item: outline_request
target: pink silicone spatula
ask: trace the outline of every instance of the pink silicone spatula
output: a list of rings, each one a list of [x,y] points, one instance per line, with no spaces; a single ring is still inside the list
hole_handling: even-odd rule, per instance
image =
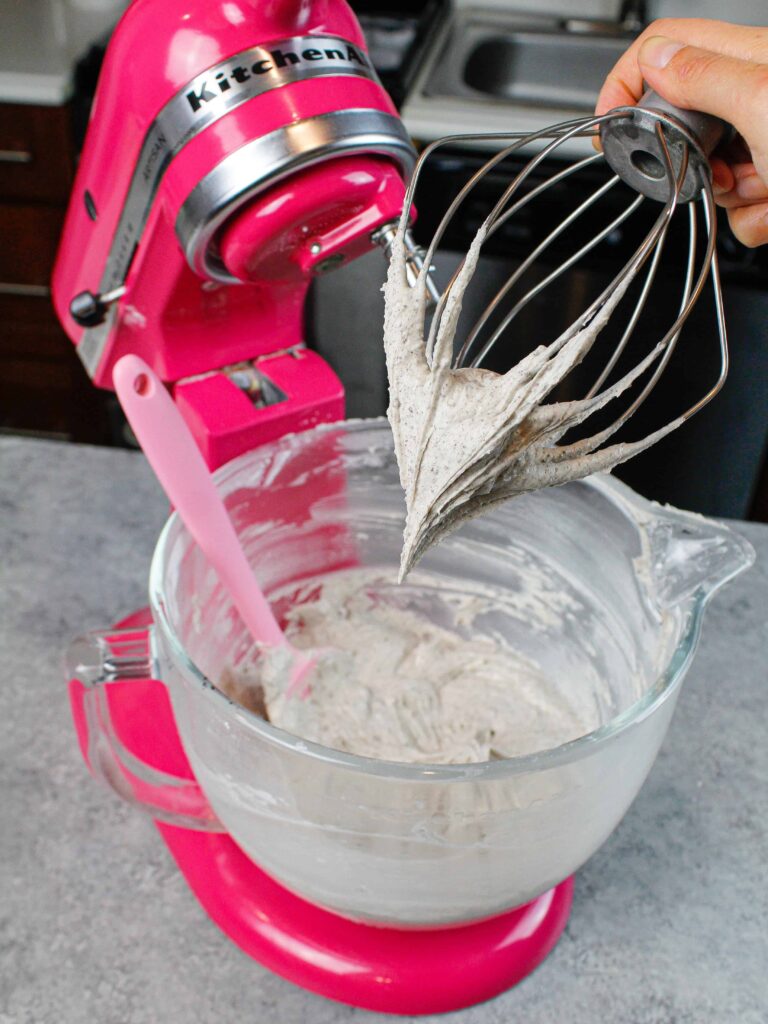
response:
[[[288,693],[295,692],[313,662],[304,654],[290,647],[251,569],[223,502],[216,489],[209,471],[183,418],[165,387],[149,366],[138,356],[130,354],[122,357],[113,368],[113,383],[124,412],[145,454],[169,500],[227,589],[237,610],[254,639],[265,646],[290,648],[295,657]]]

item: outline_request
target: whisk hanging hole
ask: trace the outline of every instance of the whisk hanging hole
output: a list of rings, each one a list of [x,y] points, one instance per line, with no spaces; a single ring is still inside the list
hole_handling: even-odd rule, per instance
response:
[[[665,169],[661,160],[651,153],[643,150],[636,150],[630,154],[630,160],[633,166],[642,174],[648,178],[656,180],[662,179],[665,175]]]

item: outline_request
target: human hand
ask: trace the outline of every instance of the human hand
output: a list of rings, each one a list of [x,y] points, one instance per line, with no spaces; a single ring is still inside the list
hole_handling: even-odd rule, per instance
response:
[[[750,247],[768,243],[768,28],[758,28],[702,19],[659,19],[646,28],[623,55],[605,80],[595,111],[598,115],[618,106],[635,105],[648,85],[674,105],[714,115],[732,124],[739,134],[728,146],[718,150],[710,159],[716,203],[727,209],[730,225],[738,240]]]

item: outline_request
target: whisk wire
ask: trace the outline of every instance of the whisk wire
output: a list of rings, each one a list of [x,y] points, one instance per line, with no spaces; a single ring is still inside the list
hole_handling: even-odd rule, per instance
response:
[[[529,290],[515,305],[500,323],[478,354],[469,365],[479,367],[516,316],[531,300],[565,272],[618,227],[634,212],[645,198],[639,195],[629,206],[587,243]],[[618,182],[618,177],[614,177],[599,189],[566,218],[543,240],[510,278],[498,295],[499,301],[540,254],[584,212]],[[457,359],[457,365],[463,365],[472,344],[489,317],[485,314],[493,311],[489,308],[480,318],[462,348]]]
[[[489,227],[485,235],[486,240],[490,238],[513,216],[545,190],[565,178],[602,159],[602,155],[598,153],[563,169],[552,177],[543,181],[523,196],[507,210],[497,218],[493,225]],[[430,331],[426,349],[428,358],[431,359],[436,329],[445,302],[438,300],[434,315],[435,332]],[[452,275],[443,293],[446,298],[456,283],[465,261],[463,259]],[[455,361],[455,366],[461,366],[464,354],[471,348],[473,338],[469,338],[465,343],[460,354]],[[486,164],[477,174],[485,175],[489,169]],[[457,208],[462,199],[461,192],[456,200]],[[475,176],[471,181],[478,181],[479,177]],[[462,192],[467,195],[466,185]]]
[[[615,398],[651,369],[650,376],[626,409],[595,435],[553,448],[549,457],[555,462],[574,453],[593,452],[625,423],[650,396],[671,359],[682,331],[709,278],[712,282],[720,353],[720,375],[707,393],[676,419],[634,446],[636,450],[696,413],[721,389],[728,371],[728,348],[717,254],[715,204],[707,161],[693,138],[667,111],[650,108],[652,131],[645,128],[650,152],[638,151],[641,158],[633,167],[657,181],[649,195],[662,201],[662,209],[631,256],[570,328],[543,349],[545,360],[552,360],[607,307],[605,317],[617,306],[634,277],[650,262],[619,341],[585,397],[562,413],[573,426]],[[422,285],[452,218],[476,186],[504,159],[536,142],[549,141],[519,170],[494,204],[481,225],[470,252],[476,256],[482,245],[527,205],[570,176],[604,158],[600,152],[561,168],[520,195],[521,187],[544,161],[572,138],[588,136],[633,116],[633,108],[622,108],[603,115],[567,121],[528,135],[520,132],[452,135],[428,145],[420,156],[406,195],[406,210],[410,208],[425,161],[441,146],[466,142],[511,140],[474,172],[452,200],[433,233],[415,283]],[[505,280],[470,328],[451,365],[479,368],[522,310],[537,296],[625,223],[643,203],[645,186],[632,182],[639,191],[628,206],[522,295],[500,319],[474,356],[473,351],[517,284],[549,247],[605,196],[626,174],[617,166],[618,173],[599,186],[546,235]],[[682,204],[688,204],[688,240],[681,296],[675,321],[635,366],[606,387],[637,329],[658,276],[673,217]],[[468,282],[467,253],[460,261],[436,304],[425,345],[430,365],[441,330],[454,330],[463,292]],[[545,406],[543,434],[557,441],[563,432],[558,405]],[[575,358],[569,355],[563,362],[566,374],[586,355],[594,342],[597,329]],[[691,199],[701,199],[707,243],[699,244],[696,205]],[[450,305],[449,321],[442,325],[448,302],[456,288],[456,301]],[[661,190],[657,179],[664,176],[667,191]],[[699,271],[696,256],[703,247]],[[691,189],[692,174],[699,187]]]
[[[662,339],[657,346],[661,357],[656,368],[643,389],[624,413],[617,418],[612,433],[625,423],[643,403],[653,390],[671,357],[682,327],[682,323],[678,330]],[[677,204],[688,166],[688,156],[687,151],[683,153],[679,172],[676,176],[667,144],[659,125],[659,138],[664,159],[665,171],[673,198],[672,213]],[[685,312],[689,300],[695,260],[696,242],[696,223],[694,207],[689,205],[689,241],[687,265],[679,316]],[[663,245],[669,225],[669,220],[657,242],[654,259]],[[620,353],[621,341],[616,350]],[[639,301],[645,301],[642,293]]]
[[[573,165],[569,165],[555,174],[550,178],[546,179],[518,200],[497,219],[487,233],[486,238],[491,238],[508,220],[539,195],[571,175],[594,163],[603,159],[602,154],[597,153],[584,158]]]
[[[720,371],[717,379],[708,392],[684,413],[684,418],[688,419],[703,408],[723,388],[729,369],[729,353],[723,301],[723,297],[718,258],[714,242],[714,226],[716,222],[716,213],[713,192],[705,187],[703,208],[705,222],[711,243],[709,247],[711,254],[709,260],[710,275],[712,280],[720,353]]]
[[[513,133],[490,133],[483,135],[464,134],[445,137],[429,145],[419,157],[406,195],[404,209],[410,209],[418,180],[425,161],[439,146],[470,140],[513,138],[515,141],[490,158],[479,170],[474,173],[452,201],[440,221],[429,244],[423,265],[426,269],[432,265],[436,251],[450,221],[465,198],[491,169],[522,147],[547,136],[552,139],[516,176],[497,202],[483,224],[481,229],[487,234],[511,197],[530,174],[552,151],[574,136],[593,130],[616,115],[609,114],[587,119],[564,122],[557,126],[558,132],[549,127],[533,134]],[[434,348],[437,328],[448,297],[466,262],[466,255],[461,261],[437,305],[427,343],[427,357],[431,358]]]
[[[637,302],[621,337],[606,365],[592,386],[587,393],[586,398],[590,399],[595,396],[611,374],[623,352],[644,309],[659,266],[668,231],[667,224],[661,233],[657,244]]]
[[[623,286],[628,276],[640,270],[657,243],[660,234],[667,226],[676,208],[678,192],[674,190],[655,223],[635,253],[599,296],[592,303],[577,322],[578,330],[586,326],[615,291]],[[603,230],[523,296],[504,319],[478,355],[470,364],[474,367],[479,366],[520,310],[550,283],[561,275],[626,219],[643,201],[644,196],[637,196],[630,206]],[[568,227],[582,210],[576,209],[562,223]],[[590,204],[599,196],[599,190],[586,202]],[[572,336],[571,332],[565,332],[565,341]],[[549,245],[550,236],[543,241]],[[606,184],[613,185],[612,179]]]

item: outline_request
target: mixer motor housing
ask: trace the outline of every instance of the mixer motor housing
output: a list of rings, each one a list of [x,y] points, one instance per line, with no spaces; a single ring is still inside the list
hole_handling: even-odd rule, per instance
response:
[[[306,293],[313,278],[373,248],[376,231],[399,217],[415,154],[407,133],[372,67],[358,22],[344,0],[192,3],[187,0],[134,0],[115,30],[108,48],[54,271],[53,294],[57,312],[94,384],[111,389],[114,362],[128,352],[140,354],[170,387],[211,468],[280,434],[343,417],[343,389],[332,369],[303,343]]]

